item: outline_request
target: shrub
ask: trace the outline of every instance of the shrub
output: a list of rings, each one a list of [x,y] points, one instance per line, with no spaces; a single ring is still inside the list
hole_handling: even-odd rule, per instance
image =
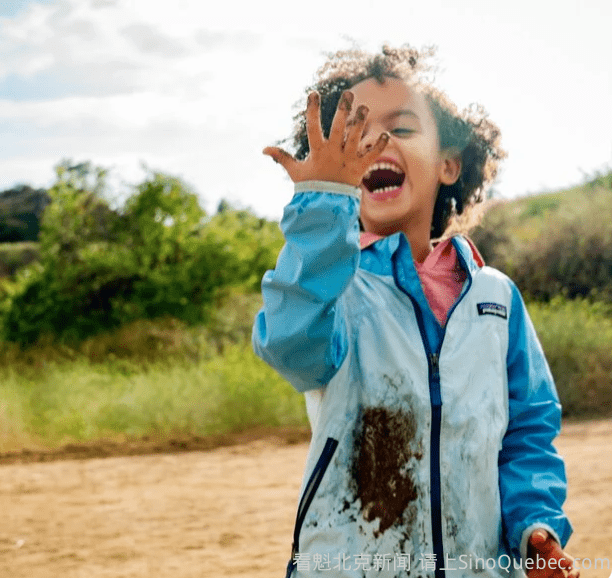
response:
[[[612,255],[611,216],[611,196],[602,190],[592,197],[589,193],[581,198],[578,208],[573,212],[562,209],[551,218],[546,220],[536,240],[528,244],[519,252],[517,261],[510,267],[510,275],[517,283],[523,293],[534,300],[547,301],[556,295],[561,295],[570,299],[581,297],[602,298],[605,302],[610,302],[612,281],[611,268]]]
[[[612,249],[611,218],[611,189],[606,186],[611,180],[611,172],[593,180],[580,188],[564,192],[537,196],[515,201],[495,203],[487,212],[483,224],[471,234],[487,263],[508,274],[518,286],[527,299],[546,302],[559,295],[572,299],[579,297],[611,303],[611,271]]]
[[[196,196],[180,179],[152,172],[145,181],[138,185],[121,210],[113,211],[104,199],[105,171],[85,163],[73,167],[65,163],[57,168],[58,181],[50,190],[51,203],[44,213],[40,238],[40,261],[21,271],[13,283],[4,283],[0,289],[0,310],[6,339],[24,344],[31,343],[47,332],[68,342],[79,341],[97,333],[136,320],[170,316],[188,323],[206,323],[216,304],[232,286],[256,287],[266,269],[273,267],[283,239],[276,225],[256,217],[247,211],[226,210],[209,219],[200,207]]]

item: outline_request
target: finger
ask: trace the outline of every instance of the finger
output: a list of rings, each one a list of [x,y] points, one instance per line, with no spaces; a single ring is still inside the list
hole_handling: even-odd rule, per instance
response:
[[[557,561],[557,565],[552,574],[563,578],[568,575],[572,577],[572,572],[566,572],[572,570],[574,562],[573,557],[563,551],[555,539],[547,535],[545,531],[541,530],[532,534],[529,540],[531,547],[535,549],[537,557],[541,557],[548,561],[552,559]]]
[[[329,136],[329,142],[338,143],[341,149],[343,148],[344,135],[348,118],[351,110],[354,97],[353,93],[347,90],[343,92],[339,100],[338,107],[333,120]]]
[[[561,550],[561,555],[559,560],[561,564],[559,564],[562,568],[566,568],[567,570],[571,570],[573,567],[574,561],[573,557],[569,555]]]
[[[560,562],[560,566],[568,568],[572,565],[573,559],[562,550],[556,541],[552,538],[544,542],[537,547],[538,552],[546,559],[554,558]],[[563,560],[563,562],[559,561]]]
[[[545,530],[541,529],[540,530],[536,530],[531,534],[529,542],[536,548],[539,549],[547,540],[549,535]]]
[[[569,570],[572,566],[572,560],[565,554],[562,551],[558,546],[555,546],[551,545],[539,549],[536,555],[536,558],[542,558],[547,561],[554,560],[558,569],[557,575],[565,575],[565,570]]]
[[[318,92],[311,92],[308,97],[306,113],[306,129],[310,151],[320,148],[324,141],[323,133],[321,124],[320,109],[320,96]]]
[[[360,155],[360,157],[365,158],[369,162],[378,157],[384,150],[389,142],[390,138],[390,134],[386,132],[382,133],[374,144],[371,143],[366,146]]]
[[[275,162],[283,166],[284,169],[291,175],[290,171],[292,171],[294,166],[299,162],[290,154],[286,151],[280,148],[276,147],[267,147],[262,150],[264,155],[270,156]]]
[[[344,147],[345,150],[350,151],[357,152],[366,121],[369,110],[365,105],[361,105],[357,109],[355,116],[349,125],[349,127]]]
[[[572,556],[563,551],[559,547],[559,555],[557,556],[558,560],[558,568],[565,570],[572,570],[574,564],[574,560]]]

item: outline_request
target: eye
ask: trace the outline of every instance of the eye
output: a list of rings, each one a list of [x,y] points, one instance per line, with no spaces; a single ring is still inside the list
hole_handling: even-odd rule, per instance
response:
[[[390,132],[395,135],[400,137],[409,136],[414,133],[417,132],[413,129],[401,127],[398,127],[393,129]]]

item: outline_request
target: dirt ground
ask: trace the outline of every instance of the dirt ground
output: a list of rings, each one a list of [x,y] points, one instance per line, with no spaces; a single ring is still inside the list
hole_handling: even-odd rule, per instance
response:
[[[124,578],[141,577],[190,578],[246,576],[253,578],[282,578],[288,557],[299,486],[307,450],[307,442],[286,436],[265,438],[205,451],[87,459],[62,459],[45,463],[7,463],[0,465],[0,578]],[[557,444],[567,463],[570,482],[569,496],[566,508],[576,531],[567,548],[572,555],[588,559],[584,564],[594,566],[594,559],[611,558],[611,420],[566,424]],[[606,577],[610,574],[606,561],[604,570],[584,570],[583,578]]]

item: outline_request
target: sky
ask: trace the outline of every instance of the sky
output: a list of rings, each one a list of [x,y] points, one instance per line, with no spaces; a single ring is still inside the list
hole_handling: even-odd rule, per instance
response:
[[[146,177],[145,168],[180,177],[198,194],[204,209],[214,211],[221,197],[266,217],[278,219],[292,194],[292,184],[281,168],[261,154],[264,147],[290,135],[296,106],[328,52],[351,47],[353,43],[372,51],[383,45],[437,46],[437,83],[461,109],[474,102],[482,104],[503,132],[502,144],[509,154],[494,189],[504,198],[574,186],[596,172],[612,166],[612,89],[611,2],[607,0],[520,0],[513,2],[486,0],[359,0],[354,2],[269,0],[256,1],[150,0],[3,0],[0,4],[0,192],[20,183],[43,188],[53,184],[55,167],[61,160],[86,161],[110,169],[110,185],[120,196]]]

